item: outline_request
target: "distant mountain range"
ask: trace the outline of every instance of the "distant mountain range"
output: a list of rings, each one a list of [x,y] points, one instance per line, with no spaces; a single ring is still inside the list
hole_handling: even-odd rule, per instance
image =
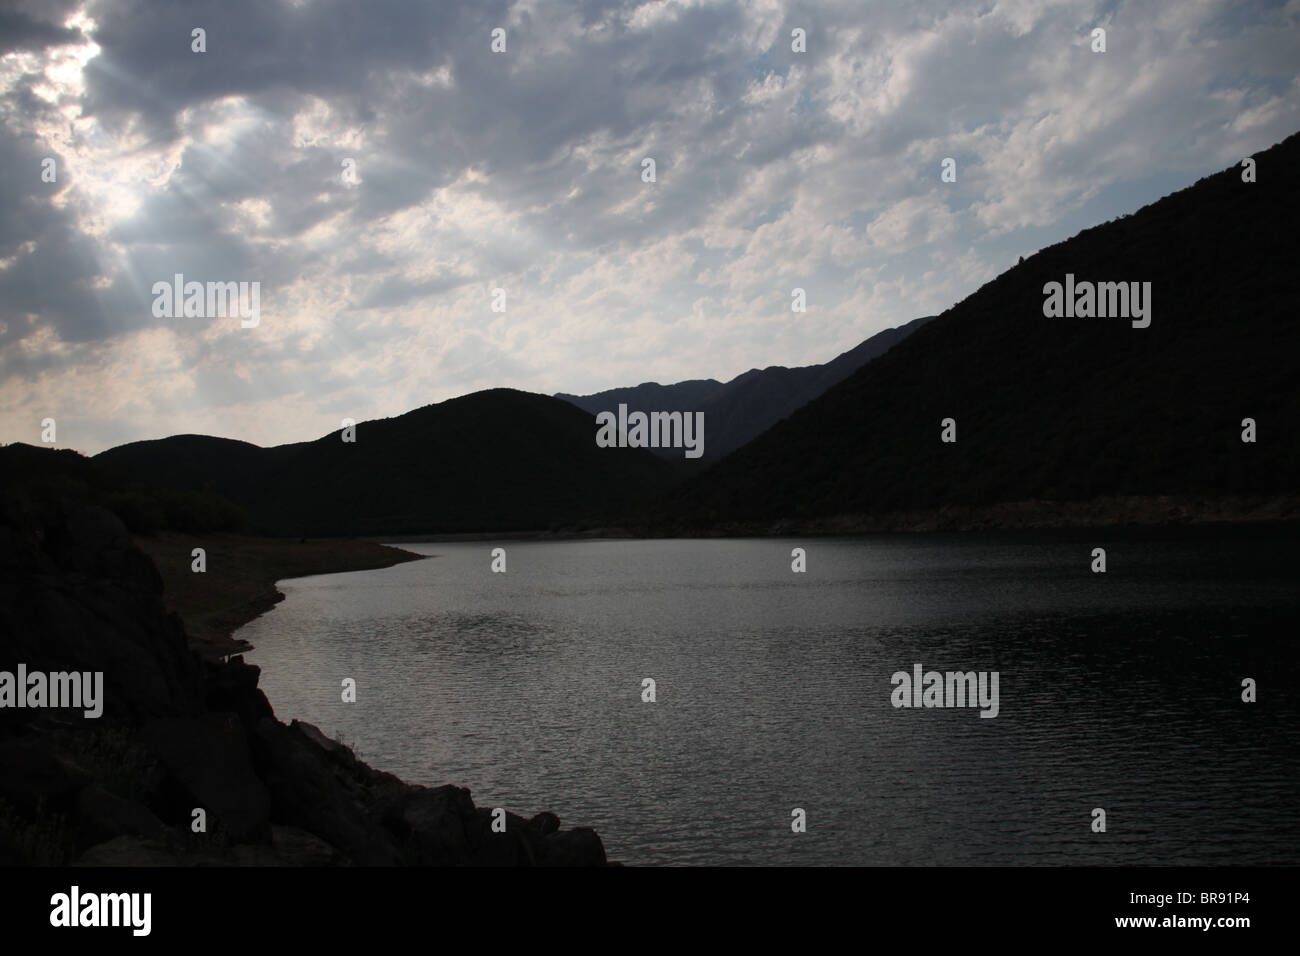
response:
[[[933,316],[917,318],[901,326],[882,331],[826,363],[802,367],[771,366],[762,370],[752,369],[724,383],[714,379],[692,380],[666,385],[651,382],[632,387],[617,388],[582,396],[558,392],[554,397],[568,401],[593,415],[603,411],[617,411],[620,402],[631,411],[703,412],[706,436],[700,462],[714,462],[747,442],[884,353],[929,321]],[[682,451],[675,449],[651,449],[652,453],[671,459],[682,459]]]
[[[265,448],[231,439],[187,434],[117,446],[76,465],[76,479],[110,489],[98,499],[121,512],[133,528],[229,529],[234,526],[272,535],[369,536],[576,529],[613,524],[662,497],[690,469],[680,450],[661,458],[647,450],[598,448],[594,417],[575,402],[507,389],[493,389],[427,406],[390,419],[357,423],[354,442],[344,442],[341,429],[314,441]],[[662,391],[664,400],[646,410],[701,410],[707,415],[705,455],[712,456],[785,415],[887,349],[925,321],[920,319],[877,335],[823,366],[753,370],[725,384],[712,381],[626,390],[646,396]]]
[[[1300,133],[1255,156],[1258,182],[1245,182],[1237,165],[1119,219],[1085,231],[1024,260],[709,470],[677,487],[649,515],[649,522],[670,534],[724,528],[815,527],[824,519],[1042,499],[1080,501],[1101,496],[1267,494],[1300,492],[1300,324],[1297,320],[1297,263],[1300,259]],[[1084,282],[1150,282],[1149,327],[1136,317],[1047,317],[1050,282],[1081,289]],[[943,420],[953,419],[956,442],[941,441]],[[1244,442],[1245,418],[1255,422],[1256,441]]]
[[[239,441],[192,435],[131,443],[105,451],[91,460],[108,475],[144,484],[209,492],[232,502],[246,513],[250,529],[278,535],[360,535],[528,530],[568,527],[585,520],[606,521],[663,492],[675,479],[672,465],[639,449],[597,449],[592,418],[570,404],[547,396],[496,388],[427,406],[393,418],[357,423],[353,444],[339,430],[314,441],[263,448]]]
[[[785,529],[869,529],[876,517],[1028,502],[1091,502],[1118,496],[1193,495],[1206,502],[1234,495],[1296,496],[1300,486],[1297,284],[1300,142],[1300,133],[1256,155],[1258,182],[1245,182],[1237,165],[1126,216],[1039,251],[945,312],[879,334],[822,366],[754,370],[725,383],[708,380],[551,397],[504,389],[480,392],[356,426],[355,444],[335,432],[314,441],[266,448],[226,439],[189,435],[123,445],[91,458],[19,445],[0,448],[0,484],[89,497],[119,511],[133,528],[245,529],[283,535],[383,535],[571,529],[621,525],[646,534],[746,533]],[[594,414],[621,404],[647,411],[703,411],[706,425],[705,469],[642,449],[597,447]],[[1092,304],[1137,306],[1099,283],[1135,283],[1130,293],[1149,289],[1146,314],[1081,317],[1085,284],[1097,284]]]

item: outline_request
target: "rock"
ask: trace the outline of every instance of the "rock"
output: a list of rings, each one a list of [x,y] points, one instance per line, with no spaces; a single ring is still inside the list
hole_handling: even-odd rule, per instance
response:
[[[12,740],[0,744],[0,798],[24,813],[34,813],[39,808],[56,812],[66,812],[74,806],[77,793],[92,782],[91,775],[74,764],[43,747],[39,741],[23,740]]]
[[[470,864],[477,866],[536,866],[536,852],[532,844],[533,836],[528,819],[509,812],[505,812],[505,829],[499,832],[492,828],[493,810],[486,808],[479,808],[467,829],[471,852]]]
[[[347,860],[345,856],[325,841],[311,833],[294,827],[284,826],[273,826],[272,846],[279,864],[287,866],[333,866],[346,864]]]
[[[173,789],[169,818],[189,823],[193,808],[200,807],[208,812],[210,832],[215,818],[235,842],[270,842],[270,795],[254,771],[243,726],[232,714],[206,714],[200,717],[165,718],[153,721],[141,729],[141,742],[162,764],[178,787]]]
[[[349,749],[342,744],[328,737],[314,725],[304,721],[292,720],[290,727],[299,732],[310,741],[328,753],[335,753]]]
[[[160,579],[148,558],[134,547],[119,520],[105,509],[67,502],[58,507],[38,509],[10,500],[0,511],[0,606],[0,669],[10,670],[21,661],[30,671],[86,671],[103,673],[103,720],[128,721],[171,714],[198,713],[201,708],[200,674],[179,622],[165,611],[160,596]],[[0,723],[13,728],[37,719],[41,711],[7,708],[0,712]]]
[[[140,867],[171,867],[180,865],[183,861],[179,855],[161,843],[130,836],[122,836],[90,848],[76,861],[75,866]]]
[[[336,773],[326,753],[300,733],[267,717],[257,724],[254,740],[255,762],[271,795],[273,816],[277,822],[301,828],[321,837],[355,863],[362,865],[396,865],[403,862],[402,856],[391,837],[368,811],[366,794],[359,784]]]
[[[214,860],[210,865],[233,865],[243,867],[274,867],[284,865],[283,861],[271,845],[261,845],[239,844],[228,851],[228,860]]]
[[[542,842],[538,861],[541,866],[604,866],[607,862],[606,853],[601,840],[593,829],[580,827],[547,836]]]
[[[203,662],[203,684],[205,703],[208,710],[235,713],[250,732],[263,717],[274,717],[273,709],[258,685],[260,677],[260,668],[245,662],[242,656],[235,656],[225,663]]]
[[[460,865],[469,861],[471,849],[465,823],[474,821],[476,811],[468,789],[448,785],[432,789],[414,787],[400,810],[400,821],[418,853],[418,861],[427,865]]]
[[[362,777],[366,776],[372,771],[357,759],[352,749],[327,736],[315,726],[304,721],[292,720],[290,728],[300,733],[306,739],[320,748],[334,762],[352,774]]]
[[[167,844],[173,840],[173,836],[165,825],[143,804],[120,797],[98,786],[89,786],[80,791],[77,800],[78,845],[91,846],[107,842],[119,836],[132,836]]]
[[[540,839],[558,831],[560,827],[560,820],[554,813],[543,812],[534,816],[529,822],[529,829]]]
[[[31,866],[36,862],[30,858],[29,854],[15,839],[16,835],[4,823],[3,817],[0,815],[0,867],[8,868],[13,867]]]
[[[84,574],[89,578],[112,580],[118,587],[158,597],[162,592],[162,579],[150,559],[135,547],[126,528],[118,517],[104,508],[71,500],[60,502],[59,519],[46,532],[46,548],[60,568]]]
[[[477,807],[464,787],[413,787],[358,760],[353,752],[308,723],[280,724],[258,685],[260,670],[237,656],[225,663],[202,662],[190,651],[182,623],[161,601],[161,577],[112,513],[74,500],[34,505],[24,496],[0,490],[0,670],[58,671],[103,672],[103,717],[86,719],[80,710],[0,708],[0,865],[67,862],[81,847],[80,865],[505,865],[605,863],[603,846],[592,831],[561,831],[558,817],[546,812],[529,819],[507,813],[505,833],[493,832],[491,809]],[[208,813],[209,836],[194,839],[189,828],[196,806]],[[32,461],[54,461],[33,448]]]

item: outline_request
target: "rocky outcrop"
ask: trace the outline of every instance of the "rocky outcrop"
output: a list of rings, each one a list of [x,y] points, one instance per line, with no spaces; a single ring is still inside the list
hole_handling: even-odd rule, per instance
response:
[[[35,509],[22,498],[10,497],[0,501],[0,669],[12,671],[15,663],[25,662],[29,671],[96,671],[104,673],[105,712],[131,722],[164,715],[197,714],[202,708],[200,665],[188,650],[181,620],[164,612],[160,600],[161,580],[150,560],[135,547],[122,523],[110,512],[94,506],[72,503],[49,509]],[[30,720],[32,711],[0,708],[0,727]]]
[[[35,506],[22,497],[0,499],[0,671],[103,672],[103,716],[89,719],[78,709],[0,707],[0,864],[157,865],[598,865],[607,862],[601,839],[590,829],[561,830],[554,814],[506,815],[504,829],[459,786],[418,787],[371,768],[310,724],[279,722],[258,685],[259,669],[237,657],[225,663],[199,660],[189,649],[182,621],[163,608],[161,578],[112,513],[77,502]],[[196,833],[195,810],[203,810],[204,827]]]

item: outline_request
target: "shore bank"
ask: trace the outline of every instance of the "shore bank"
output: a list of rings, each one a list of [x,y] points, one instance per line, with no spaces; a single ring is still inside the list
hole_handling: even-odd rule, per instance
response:
[[[377,569],[423,558],[418,554],[369,541],[346,539],[276,539],[227,534],[193,534],[161,533],[152,537],[136,536],[132,541],[152,559],[164,583],[163,600],[168,610],[177,613],[184,622],[191,649],[210,660],[250,651],[251,645],[232,636],[235,631],[285,598],[275,585],[277,581],[314,575]],[[200,574],[193,570],[193,548],[204,548],[206,570]]]

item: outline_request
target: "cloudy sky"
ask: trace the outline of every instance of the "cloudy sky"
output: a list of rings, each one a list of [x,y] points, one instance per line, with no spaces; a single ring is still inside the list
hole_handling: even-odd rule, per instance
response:
[[[1300,130],[1300,2],[917,2],[603,2],[599,0],[224,0],[209,3],[4,0],[0,12],[0,440],[39,443],[42,418],[56,418],[57,444],[92,453],[125,441],[191,431],[271,444],[316,438],[349,418],[379,418],[491,386],[582,393],[648,381],[732,377],[752,367],[822,363],[879,330],[947,308],[1030,252],[1156,199]],[[260,320],[154,317],[152,286],[179,273],[188,281],[260,282]],[[957,182],[939,181],[943,158],[956,159]],[[807,312],[791,312],[792,288],[806,289]],[[1092,52],[1094,27],[1106,29],[1106,52]],[[791,50],[794,29],[806,31],[806,53]],[[193,52],[193,29],[205,30],[206,53]],[[644,158],[654,158],[656,182],[643,182]],[[495,28],[505,30],[505,53],[491,50]],[[496,288],[505,289],[505,312],[491,309]]]

